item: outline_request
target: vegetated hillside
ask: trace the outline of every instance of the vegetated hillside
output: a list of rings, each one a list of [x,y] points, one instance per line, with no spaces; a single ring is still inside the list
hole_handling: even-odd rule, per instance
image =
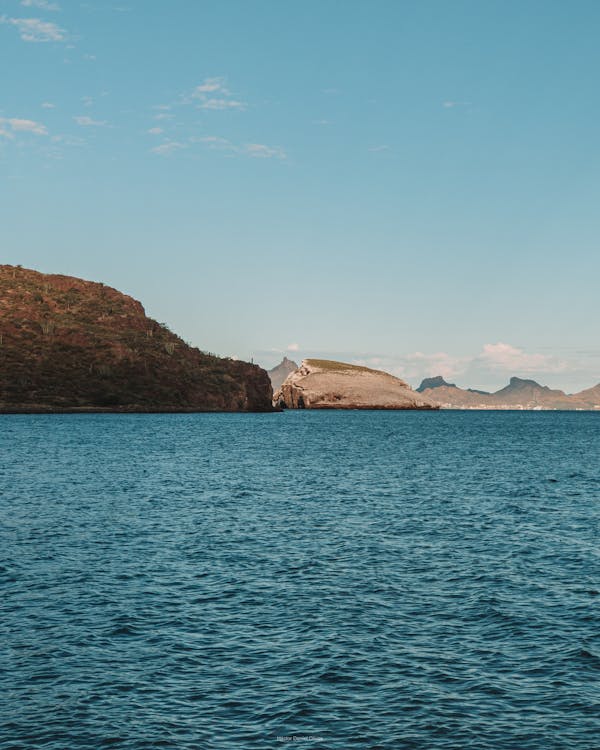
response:
[[[272,390],[267,373],[257,366],[208,354],[190,346],[165,326],[147,317],[141,304],[132,298],[102,284],[60,275],[48,275],[19,267],[0,265],[0,411],[74,410],[165,411],[271,411]]]

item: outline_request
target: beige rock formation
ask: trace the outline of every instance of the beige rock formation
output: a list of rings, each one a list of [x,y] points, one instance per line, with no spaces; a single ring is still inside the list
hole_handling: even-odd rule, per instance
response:
[[[385,372],[364,367],[328,360],[305,359],[297,370],[289,375],[274,396],[274,405],[284,408],[302,409],[438,409],[439,405],[411,389],[404,381]]]

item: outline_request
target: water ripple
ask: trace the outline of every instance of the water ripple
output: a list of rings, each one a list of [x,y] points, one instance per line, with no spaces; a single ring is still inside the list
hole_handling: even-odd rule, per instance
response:
[[[293,746],[325,749],[598,750],[600,731],[600,554],[600,415],[579,413],[289,413],[270,415],[122,415],[2,416],[0,423],[0,750],[87,748],[228,750]]]

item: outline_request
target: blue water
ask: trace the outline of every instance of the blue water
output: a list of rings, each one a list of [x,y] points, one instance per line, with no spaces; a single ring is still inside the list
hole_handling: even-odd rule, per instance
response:
[[[270,415],[89,415],[0,416],[0,749],[157,748],[214,749],[309,748],[596,750],[600,747],[600,414],[493,412],[289,412]]]

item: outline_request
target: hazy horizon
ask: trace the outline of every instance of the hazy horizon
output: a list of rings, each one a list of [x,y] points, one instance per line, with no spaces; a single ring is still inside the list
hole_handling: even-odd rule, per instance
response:
[[[600,382],[600,352],[591,322],[597,318],[598,226],[597,72],[600,61],[596,35],[600,6],[587,0],[572,6],[534,2],[509,7],[504,3],[311,2],[289,7],[275,2],[165,3],[133,1],[113,6],[42,0],[5,0],[0,13],[0,59],[8,72],[0,105],[0,179],[3,213],[1,262],[101,281],[141,300],[149,314],[201,349],[273,366],[284,356],[342,359],[391,371],[416,386],[424,376],[439,375],[462,386],[496,391],[514,374],[572,393]]]

